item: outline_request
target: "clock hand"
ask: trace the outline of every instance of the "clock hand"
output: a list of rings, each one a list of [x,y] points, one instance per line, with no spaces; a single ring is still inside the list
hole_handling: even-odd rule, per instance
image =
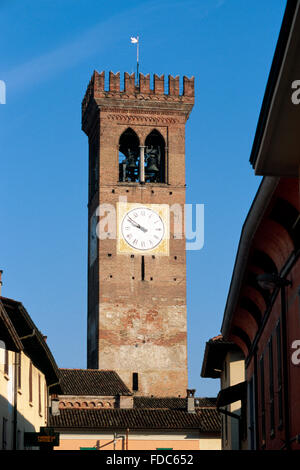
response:
[[[137,223],[128,216],[128,219],[130,223],[141,230],[142,230],[145,234],[148,230]]]

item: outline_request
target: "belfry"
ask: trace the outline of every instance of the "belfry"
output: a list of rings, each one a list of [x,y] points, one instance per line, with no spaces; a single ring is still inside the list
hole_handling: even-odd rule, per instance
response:
[[[89,186],[88,215],[89,225],[88,288],[88,368],[115,370],[124,382],[136,395],[151,396],[185,396],[188,384],[187,365],[186,261],[185,240],[183,227],[185,196],[185,125],[194,104],[194,78],[183,77],[183,90],[180,94],[179,77],[168,76],[168,90],[165,90],[164,76],[153,75],[153,90],[150,86],[150,75],[139,74],[139,84],[135,84],[135,75],[124,74],[124,89],[120,87],[120,74],[109,73],[109,88],[105,88],[105,74],[95,71],[88,86],[82,105],[82,128],[89,138]]]

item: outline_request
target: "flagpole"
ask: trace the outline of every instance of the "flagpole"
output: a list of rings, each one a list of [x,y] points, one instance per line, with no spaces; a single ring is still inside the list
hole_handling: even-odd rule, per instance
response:
[[[132,44],[136,44],[137,46],[137,71],[136,84],[138,87],[139,83],[139,37],[138,35],[135,37],[132,36],[130,39]]]
[[[139,83],[139,36],[137,36],[137,86]]]

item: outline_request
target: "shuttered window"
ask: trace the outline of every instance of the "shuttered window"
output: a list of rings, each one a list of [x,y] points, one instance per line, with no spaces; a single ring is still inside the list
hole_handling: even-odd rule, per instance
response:
[[[32,364],[30,361],[29,370],[29,402],[32,403],[33,399],[33,393],[32,395],[33,390],[32,383]]]
[[[270,436],[272,439],[275,435],[275,416],[274,395],[274,377],[273,356],[273,338],[271,337],[269,341],[268,347],[269,351],[269,403],[270,425]]]
[[[260,360],[260,385],[261,405],[261,444],[263,448],[265,446],[266,436],[266,425],[265,418],[266,420],[265,413],[265,383],[264,364],[264,358],[263,354]]]
[[[277,388],[278,404],[278,429],[282,429],[283,425],[283,398],[282,375],[282,358],[281,335],[281,328],[280,321],[278,321],[276,328],[277,353],[277,382],[278,390]]]

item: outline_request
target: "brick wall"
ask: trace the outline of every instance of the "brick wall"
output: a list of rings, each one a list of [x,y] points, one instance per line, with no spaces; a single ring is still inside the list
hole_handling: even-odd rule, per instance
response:
[[[187,385],[186,289],[186,273],[185,240],[174,237],[173,214],[170,223],[170,243],[169,256],[145,255],[145,279],[141,279],[141,255],[117,254],[115,239],[100,240],[98,247],[98,259],[89,267],[88,308],[88,367],[116,370],[128,387],[132,388],[132,373],[138,373],[139,387],[136,393],[142,395],[185,396]],[[179,95],[179,77],[169,77],[169,92],[164,94],[164,77],[154,76],[154,90],[150,90],[150,76],[140,75],[139,86],[135,85],[135,75],[125,74],[124,91],[120,91],[120,75],[109,73],[109,90],[104,89],[104,74],[95,72],[88,87],[82,106],[82,126],[94,148],[98,148],[100,189],[93,194],[89,193],[89,220],[99,204],[110,204],[115,208],[120,196],[133,203],[178,205],[183,208],[185,201],[185,124],[194,103],[194,80],[184,78],[183,94]],[[134,130],[139,139],[140,145],[144,145],[147,135],[155,128],[163,137],[166,144],[166,183],[119,183],[119,138],[128,127]],[[93,352],[96,344],[98,348],[98,356]]]

